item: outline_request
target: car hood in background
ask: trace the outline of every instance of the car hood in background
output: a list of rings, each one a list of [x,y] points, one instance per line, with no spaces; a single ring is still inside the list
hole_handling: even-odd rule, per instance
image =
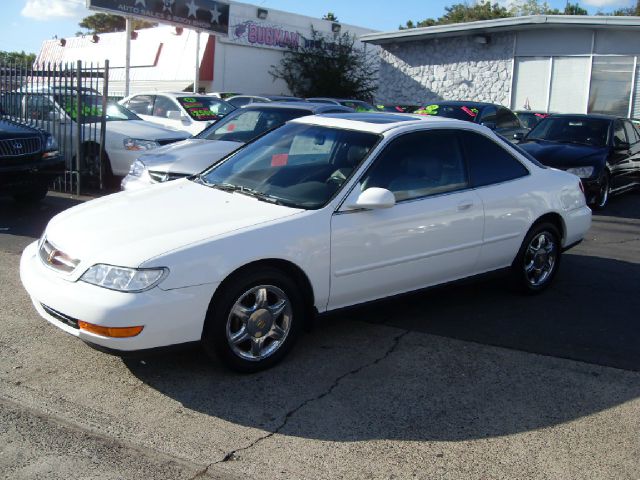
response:
[[[580,144],[560,143],[541,140],[542,141],[526,141],[518,145],[533,156],[540,162],[545,165],[558,168],[566,168],[582,166],[592,166],[596,167],[604,165],[609,152],[609,148],[584,145]]]
[[[195,174],[201,172],[231,152],[242,146],[240,142],[204,140],[194,138],[162,147],[143,154],[139,158],[149,170],[172,173]]]
[[[191,135],[185,131],[173,129],[142,120],[124,120],[122,121],[112,121],[106,122],[106,131],[137,139],[151,140],[174,139],[185,139],[190,137]]]

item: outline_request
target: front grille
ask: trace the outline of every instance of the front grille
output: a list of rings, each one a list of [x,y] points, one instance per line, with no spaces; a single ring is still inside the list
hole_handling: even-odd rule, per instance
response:
[[[156,171],[149,171],[149,175],[154,182],[162,183],[163,182],[184,178],[191,174],[175,173],[164,172]]]
[[[185,140],[184,138],[176,138],[172,139],[157,139],[156,142],[161,145],[166,145],[180,141]]]
[[[79,329],[78,320],[53,309],[46,305],[41,303],[40,304],[44,311],[53,317],[57,320],[75,329]]]
[[[32,155],[41,151],[41,141],[40,137],[29,137],[27,138],[6,139],[0,140],[0,156],[5,157],[21,157],[29,155]]]
[[[56,248],[46,239],[44,239],[39,250],[39,255],[44,264],[55,270],[67,273],[72,272],[78,265],[80,261],[72,258]]]

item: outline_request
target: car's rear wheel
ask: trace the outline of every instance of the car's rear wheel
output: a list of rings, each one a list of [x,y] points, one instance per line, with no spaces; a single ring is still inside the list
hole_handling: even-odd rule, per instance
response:
[[[226,282],[216,294],[209,308],[202,337],[202,344],[207,353],[220,359],[229,367],[239,372],[255,372],[271,367],[280,361],[292,348],[297,338],[304,310],[303,300],[294,282],[279,270],[266,267],[253,272],[247,272],[237,275]]]
[[[561,250],[560,235],[557,228],[552,223],[541,223],[533,226],[527,234],[517,255],[511,267],[512,276],[518,289],[524,293],[533,294],[539,293],[546,289],[552,283],[559,267],[561,256]]]

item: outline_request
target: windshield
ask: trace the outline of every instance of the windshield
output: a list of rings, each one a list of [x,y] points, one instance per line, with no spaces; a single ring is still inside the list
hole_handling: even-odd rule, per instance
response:
[[[357,100],[348,100],[344,101],[340,101],[341,105],[354,109],[357,112],[376,112],[380,111],[372,105],[366,102]]]
[[[480,111],[478,108],[472,105],[466,106],[462,105],[443,105],[431,104],[433,105],[428,105],[414,112],[415,113],[425,115],[432,115],[445,117],[455,119],[474,122],[476,117],[479,115]]]
[[[523,127],[530,129],[534,127],[543,119],[549,116],[549,114],[538,113],[528,112],[517,112],[516,114],[521,123]]]
[[[376,134],[310,125],[288,124],[279,128],[241,149],[221,163],[214,166],[199,177],[199,181],[211,187],[253,196],[261,200],[298,208],[313,209],[323,207],[343,185],[379,139]]]
[[[606,146],[610,121],[606,119],[596,118],[570,117],[551,117],[542,120],[527,136],[525,140],[541,140],[565,143],[573,143],[601,147]]]
[[[216,120],[236,109],[234,106],[220,99],[214,97],[200,96],[186,96],[184,97],[177,97],[177,100],[191,118],[197,121],[209,121]]]
[[[246,143],[267,131],[281,125],[291,119],[312,114],[310,110],[291,108],[292,109],[278,108],[261,108],[248,110],[238,110],[197,135],[196,138],[211,140],[217,140],[232,141]]]

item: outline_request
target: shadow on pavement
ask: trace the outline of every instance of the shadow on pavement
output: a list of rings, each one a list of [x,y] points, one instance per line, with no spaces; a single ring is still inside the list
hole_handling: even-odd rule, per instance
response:
[[[640,332],[633,312],[639,311],[640,301],[634,291],[640,271],[640,265],[600,258],[567,255],[557,284],[542,296],[526,297],[509,292],[501,280],[438,289],[343,312],[326,317],[312,334],[305,336],[288,360],[271,370],[250,376],[228,372],[196,350],[151,358],[144,362],[125,360],[125,364],[141,381],[186,407],[234,423],[288,435],[333,441],[356,441],[374,439],[435,440],[454,441],[508,435],[562,424],[618,405],[640,396],[640,384],[634,384],[623,370],[607,370],[607,380],[599,379],[600,370],[585,363],[568,364],[557,359],[517,354],[508,348],[640,370]],[[393,341],[404,329],[437,335],[409,335]],[[488,349],[476,343],[462,342],[453,339],[503,346],[509,349]]]

